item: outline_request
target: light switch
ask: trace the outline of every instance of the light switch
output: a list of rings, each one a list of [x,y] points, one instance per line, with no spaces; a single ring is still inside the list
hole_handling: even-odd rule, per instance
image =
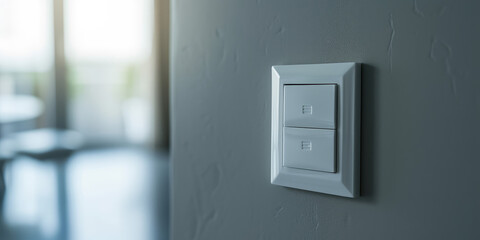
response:
[[[284,85],[284,107],[285,105],[284,119],[286,127],[303,127],[312,128],[335,129],[336,125],[335,123],[336,109],[336,85],[331,84],[329,85]]]
[[[327,172],[335,172],[335,130],[298,128],[292,128],[286,127],[284,130],[284,166],[294,168]]]
[[[353,198],[359,196],[360,177],[360,147],[361,67],[360,63],[336,63],[272,66],[271,137],[271,183],[276,185]]]

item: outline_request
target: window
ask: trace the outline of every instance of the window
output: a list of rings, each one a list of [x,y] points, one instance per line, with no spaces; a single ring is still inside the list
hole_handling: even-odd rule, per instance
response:
[[[58,126],[58,122],[65,122],[67,127],[78,131],[83,134],[90,145],[143,144],[154,141],[154,122],[155,84],[154,59],[154,0],[0,0],[0,94],[25,94],[35,96],[43,101],[46,109],[36,123],[36,127],[51,126]],[[59,46],[65,47],[58,51]]]
[[[127,142],[140,143],[147,141],[152,138],[153,98],[152,50],[153,30],[153,0],[65,0],[65,46],[67,73],[67,81],[70,89],[69,94],[69,126],[83,133],[91,143],[100,144],[115,144]]]

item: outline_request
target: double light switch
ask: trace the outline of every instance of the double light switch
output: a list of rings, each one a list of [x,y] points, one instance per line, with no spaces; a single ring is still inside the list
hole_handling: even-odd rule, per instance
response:
[[[271,167],[271,183],[277,185],[353,198],[359,196],[360,118],[360,63],[344,63],[313,64],[297,65],[281,65],[272,67],[272,96]]]
[[[335,148],[336,106],[336,84],[323,84],[321,85],[284,85],[284,140],[283,149],[284,153],[283,164],[287,167],[318,171],[331,172],[335,172]]]

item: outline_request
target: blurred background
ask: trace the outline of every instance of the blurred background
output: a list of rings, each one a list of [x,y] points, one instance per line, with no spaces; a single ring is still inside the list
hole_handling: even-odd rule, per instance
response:
[[[168,1],[158,0],[0,0],[0,208],[0,239],[70,239],[74,240],[95,239],[166,239],[168,235],[168,125]]]

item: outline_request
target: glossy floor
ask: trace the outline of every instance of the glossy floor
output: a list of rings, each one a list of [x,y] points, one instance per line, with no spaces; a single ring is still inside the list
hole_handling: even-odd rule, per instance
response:
[[[125,149],[109,149],[82,151],[76,154],[63,165],[56,162],[41,162],[27,158],[20,158],[7,165],[6,170],[7,191],[3,211],[3,224],[0,239],[39,240],[88,240],[103,239],[127,240],[132,239],[139,240],[168,239],[168,155],[164,153],[156,153],[141,149],[127,148]]]

